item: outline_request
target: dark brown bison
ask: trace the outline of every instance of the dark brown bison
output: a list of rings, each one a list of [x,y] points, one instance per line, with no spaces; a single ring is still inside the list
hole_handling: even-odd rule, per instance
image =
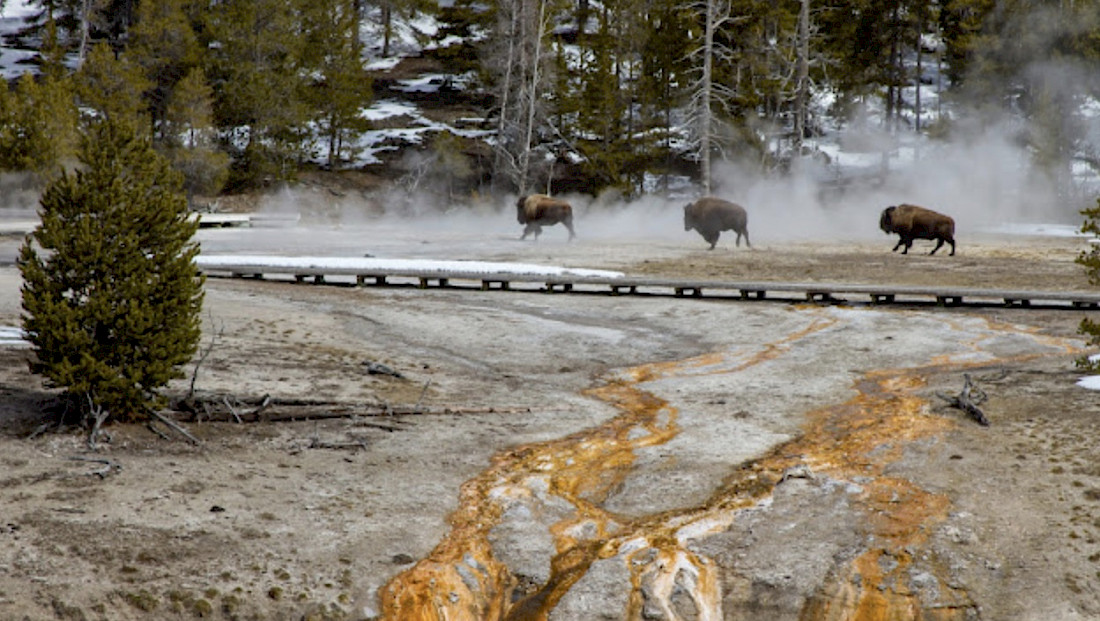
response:
[[[525,239],[529,233],[533,232],[536,240],[537,240],[543,226],[550,226],[561,223],[568,229],[570,241],[575,237],[572,221],[572,209],[569,203],[543,194],[534,194],[518,198],[517,205],[517,218],[519,223],[526,225],[520,240]]]
[[[727,230],[735,231],[737,235],[736,246],[740,245],[741,237],[744,236],[747,247],[751,247],[747,230],[747,214],[744,208],[734,203],[713,197],[705,197],[684,206],[684,222],[685,232],[695,228],[710,245],[710,250],[714,249],[722,231]]]
[[[882,213],[880,219],[880,228],[887,234],[898,234],[900,238],[893,251],[904,245],[902,254],[906,254],[915,239],[937,240],[937,244],[929,254],[933,254],[942,247],[945,242],[951,245],[950,255],[955,255],[954,220],[950,217],[926,208],[909,204],[887,207]]]

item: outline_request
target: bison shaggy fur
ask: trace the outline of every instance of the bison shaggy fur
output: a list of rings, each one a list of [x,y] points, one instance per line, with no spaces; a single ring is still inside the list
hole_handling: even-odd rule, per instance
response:
[[[880,217],[880,228],[887,234],[899,234],[899,240],[893,249],[893,252],[904,245],[902,254],[906,254],[915,239],[937,240],[937,244],[929,254],[933,254],[943,246],[945,242],[951,245],[950,255],[955,255],[954,220],[950,217],[926,208],[910,204],[902,204],[885,208]]]
[[[694,229],[710,244],[710,250],[714,249],[722,230],[732,230],[737,234],[736,245],[739,246],[743,235],[747,246],[751,248],[747,228],[747,214],[744,208],[734,203],[714,197],[705,197],[684,206],[684,222],[685,232]]]
[[[517,218],[519,223],[526,225],[520,240],[524,239],[532,232],[537,240],[543,226],[550,226],[561,223],[568,229],[570,241],[575,237],[572,218],[572,207],[568,202],[542,194],[533,194],[518,198],[517,204]]]

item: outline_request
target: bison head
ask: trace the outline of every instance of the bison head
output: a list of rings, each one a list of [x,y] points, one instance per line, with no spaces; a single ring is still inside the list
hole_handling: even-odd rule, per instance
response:
[[[526,208],[527,196],[521,196],[517,201],[516,205],[517,209],[517,219],[519,224],[527,224],[527,219]]]
[[[691,231],[695,226],[695,221],[693,207],[694,203],[690,203],[684,206],[684,231]]]
[[[893,213],[897,206],[891,206],[884,209],[880,217],[880,229],[888,234],[893,233]]]

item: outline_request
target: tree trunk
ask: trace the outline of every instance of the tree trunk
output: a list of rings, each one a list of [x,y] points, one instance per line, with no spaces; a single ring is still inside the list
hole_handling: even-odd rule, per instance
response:
[[[385,2],[381,7],[381,15],[383,23],[383,38],[382,57],[387,58],[390,54],[390,46],[392,34],[392,8],[389,2]]]
[[[712,116],[711,112],[713,52],[715,21],[716,23],[717,0],[707,0],[707,6],[705,23],[702,78],[701,87],[701,102],[699,123],[700,129],[700,147],[701,181],[704,194],[710,194],[711,188],[710,142],[712,129]]]
[[[914,81],[915,87],[915,121],[914,123],[915,131],[919,132],[921,128],[921,81],[923,73],[923,65],[922,60],[923,54],[922,47],[922,38],[924,23],[924,6],[918,7],[917,20],[916,45],[916,76]]]
[[[365,7],[365,0],[353,0],[353,8],[356,18],[356,23],[361,22]],[[362,43],[360,33],[360,29],[357,27],[353,29],[353,44],[356,49],[360,49]]]
[[[533,58],[531,64],[531,74],[529,82],[527,107],[525,125],[525,135],[520,158],[519,190],[521,195],[526,193],[528,183],[532,137],[534,132],[535,116],[539,92],[539,88],[541,52],[545,13],[545,4],[544,0],[539,0],[539,11],[534,36]]]
[[[810,0],[801,0],[798,27],[797,84],[795,112],[795,128],[794,145],[795,157],[801,156],[803,142],[806,130],[808,111],[809,89],[809,10]]]
[[[512,2],[513,13],[509,22],[510,30],[507,36],[507,52],[505,60],[505,68],[500,91],[500,97],[501,101],[497,127],[497,143],[494,150],[493,175],[493,182],[494,188],[498,176],[504,167],[504,156],[507,150],[506,137],[507,121],[509,117],[509,107],[511,103],[512,77],[513,69],[516,65],[516,43],[518,15],[515,2]]]
[[[83,65],[83,62],[86,58],[90,35],[89,16],[91,9],[90,4],[90,0],[83,0],[82,4],[81,27],[81,33],[78,56],[80,65]]]

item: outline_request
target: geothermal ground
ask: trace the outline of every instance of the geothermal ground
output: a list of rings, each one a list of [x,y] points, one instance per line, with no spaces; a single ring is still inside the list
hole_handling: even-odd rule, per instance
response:
[[[92,453],[79,430],[35,434],[52,392],[26,371],[27,348],[0,345],[0,617],[8,619],[755,619],[1095,619],[1100,610],[1100,394],[1078,387],[1074,358],[1091,352],[1076,326],[1096,310],[819,305],[641,296],[339,286],[211,278],[206,283],[204,358],[170,389],[232,404],[243,420],[179,416],[199,445],[165,427],[112,425],[111,440]],[[516,241],[520,230],[504,216],[478,225],[375,223],[201,231],[203,251],[514,261],[695,278],[920,284],[1038,289],[1090,289],[1074,259],[1085,243],[1069,237],[961,235],[957,256],[890,253],[894,241],[881,235],[844,242],[776,241],[760,233],[749,250],[724,237],[712,253],[697,235],[674,230],[648,239],[584,235],[570,244],[557,226],[535,243]],[[11,263],[19,238],[0,239],[0,327],[19,324],[19,273]],[[991,423],[983,427],[936,395],[958,395],[967,374],[988,397],[982,406]],[[368,361],[386,366],[402,376],[368,373]],[[274,399],[259,417],[250,416],[265,395]]]

